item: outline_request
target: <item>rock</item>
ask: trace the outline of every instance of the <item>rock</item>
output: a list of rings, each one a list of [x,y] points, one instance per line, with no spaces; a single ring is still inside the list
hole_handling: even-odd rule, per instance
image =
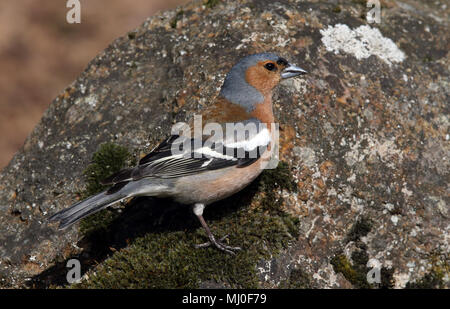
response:
[[[226,1],[194,2],[177,10],[165,12],[149,19],[129,35],[119,38],[88,64],[85,72],[54,100],[22,148],[0,175],[0,286],[22,287],[44,274],[51,284],[65,284],[50,280],[59,261],[75,256],[88,260],[90,255],[99,253],[84,248],[77,227],[61,232],[45,222],[49,215],[74,203],[85,186],[83,173],[101,142],[112,142],[126,147],[138,158],[162,140],[175,122],[186,121],[209,104],[217,93],[226,73],[237,60],[246,54],[274,50],[311,73],[302,79],[287,81],[280,86],[274,96],[276,115],[290,136],[279,140],[293,145],[282,145],[281,159],[289,163],[300,190],[283,191],[284,210],[299,218],[297,239],[280,253],[259,263],[258,287],[415,287],[432,281],[431,287],[449,287],[449,247],[448,186],[450,159],[448,103],[449,89],[448,21],[441,3],[425,4],[410,0],[400,2],[382,1],[381,24],[370,24],[363,18],[368,9],[357,2],[334,1],[334,4],[315,1],[230,0]],[[370,286],[365,280],[369,268],[368,261],[376,261],[381,267],[382,283]],[[229,282],[217,282],[212,279],[203,280],[198,286],[229,286]],[[118,229],[112,237],[128,241]],[[342,45],[343,38],[353,46]]]

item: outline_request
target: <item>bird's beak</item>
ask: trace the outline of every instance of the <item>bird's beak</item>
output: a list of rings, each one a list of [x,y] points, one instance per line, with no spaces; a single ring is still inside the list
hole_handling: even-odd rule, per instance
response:
[[[308,72],[301,68],[291,64],[288,64],[286,68],[281,72],[281,76],[284,80],[285,79],[301,75],[305,74]]]

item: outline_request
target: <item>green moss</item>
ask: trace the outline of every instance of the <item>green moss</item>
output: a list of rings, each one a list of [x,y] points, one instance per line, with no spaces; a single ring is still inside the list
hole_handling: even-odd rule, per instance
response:
[[[432,57],[428,55],[426,56],[422,59],[424,63],[428,63],[433,61]]]
[[[334,13],[340,13],[341,11],[341,7],[339,6],[335,6],[332,11]]]
[[[368,288],[370,287],[366,279],[367,272],[362,272],[356,267],[354,267],[344,254],[339,254],[332,259],[331,262],[336,273],[342,273],[347,280],[353,285],[358,288]]]
[[[360,266],[364,266],[368,264],[369,258],[365,250],[356,250],[352,252],[351,257],[351,258],[355,265]]]
[[[303,269],[299,268],[294,268],[291,272],[288,279],[280,284],[280,288],[289,289],[308,289],[312,288],[311,281],[312,281],[310,277]]]
[[[9,279],[0,274],[0,289],[7,288],[11,286],[11,283]]]
[[[259,184],[262,189],[274,189],[276,188],[285,189],[291,192],[297,192],[297,186],[294,180],[292,175],[290,166],[286,162],[280,161],[276,169],[268,169],[264,171],[261,175]]]
[[[184,11],[182,10],[178,11],[177,13],[170,23],[171,28],[176,28],[177,24],[178,21],[181,20],[182,16],[184,15]]]
[[[82,192],[80,194],[83,199],[100,192],[108,188],[108,186],[104,186],[100,184],[102,180],[123,168],[134,163],[128,150],[124,147],[111,143],[105,143],[99,146],[99,150],[93,154],[92,161],[83,173],[86,180],[86,189]],[[84,219],[80,223],[80,233],[85,236],[100,230],[106,230],[108,224],[114,220],[117,216],[117,211],[110,208],[108,208],[99,212]]]
[[[355,4],[361,5],[365,7],[367,6],[367,0],[353,0],[351,1]]]
[[[378,287],[383,288],[387,288],[391,289],[394,288],[395,282],[393,275],[394,275],[395,269],[393,268],[388,269],[384,267],[382,267],[381,270],[381,285]]]
[[[134,31],[130,32],[129,31],[128,36],[129,40],[134,40],[136,38],[136,34],[138,34]]]
[[[362,237],[366,236],[370,231],[372,227],[373,224],[371,220],[365,217],[362,217],[353,225],[349,232],[347,236],[347,242],[353,241],[357,241]]]
[[[116,219],[119,214],[116,209],[111,208],[107,208],[96,213],[83,219],[80,223],[79,228],[80,234],[84,236],[88,236],[96,233],[99,237],[100,231],[107,233],[108,226]]]
[[[442,277],[438,274],[434,272],[430,271],[430,272],[424,275],[421,279],[417,281],[412,283],[408,282],[406,286],[407,289],[437,289],[442,288],[444,287],[443,282],[443,277]]]
[[[374,288],[392,288],[394,284],[393,276],[394,268],[388,269],[383,266],[380,270],[380,283],[374,283],[370,284],[367,280],[367,275],[371,269],[367,265],[369,258],[365,246],[360,246],[360,248],[351,253],[351,261],[343,254],[339,254],[332,259],[331,262],[336,273],[341,273],[351,284],[357,288],[365,289]]]
[[[444,277],[450,275],[450,260],[447,254],[440,252],[436,251],[431,253],[428,259],[431,265],[430,270],[420,279],[414,282],[408,282],[406,286],[407,289],[439,289],[446,288],[444,280]]]
[[[276,192],[282,189],[293,191],[296,187],[291,176],[289,166],[282,162],[277,169],[264,171],[260,177],[242,192],[228,199],[205,208],[205,217],[215,235],[219,237],[229,234],[228,243],[241,246],[243,250],[237,252],[235,256],[227,254],[213,247],[197,249],[193,245],[204,242],[208,239],[199,224],[195,223],[196,228],[184,230],[173,230],[161,229],[152,231],[131,241],[128,246],[114,253],[94,270],[89,272],[89,279],[73,286],[77,288],[197,288],[202,281],[212,281],[222,282],[232,287],[251,288],[258,288],[257,263],[269,258],[288,246],[298,235],[298,220],[282,211],[281,207],[283,200]],[[294,272],[292,285],[304,285],[306,280]]]
[[[83,173],[86,178],[86,184],[87,182],[86,190],[83,192],[84,198],[100,192],[108,187],[100,184],[102,180],[123,168],[131,160],[131,156],[126,148],[112,143],[105,143],[99,146],[98,151],[93,154],[92,161]]]
[[[218,3],[219,5],[220,0],[208,0],[204,2],[204,5],[208,8],[212,8],[216,6]]]

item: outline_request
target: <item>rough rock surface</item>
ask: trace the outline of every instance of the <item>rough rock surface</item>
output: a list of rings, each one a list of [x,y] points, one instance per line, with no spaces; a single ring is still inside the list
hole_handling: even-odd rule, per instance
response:
[[[260,261],[260,287],[277,287],[288,278],[308,278],[308,287],[363,287],[357,269],[380,267],[392,287],[412,286],[432,277],[439,280],[432,286],[449,287],[449,173],[450,169],[449,114],[449,47],[448,8],[443,0],[427,4],[417,1],[381,1],[381,23],[369,24],[364,17],[368,9],[363,1],[300,1],[243,0],[237,1],[197,1],[177,10],[166,12],[147,20],[142,26],[115,41],[89,64],[85,72],[54,101],[20,151],[0,175],[0,286],[11,287],[24,286],[28,279],[51,267],[60,254],[67,257],[77,250],[78,231],[75,227],[63,233],[44,221],[49,215],[73,203],[84,186],[82,173],[100,143],[111,141],[125,146],[139,156],[165,137],[174,122],[186,120],[207,106],[217,93],[227,71],[240,57],[254,52],[276,51],[311,73],[304,78],[287,80],[280,86],[274,96],[276,114],[281,126],[281,159],[289,163],[298,186],[297,193],[284,192],[285,210],[300,219],[298,239],[283,253],[268,261]],[[204,287],[220,284],[204,282]]]

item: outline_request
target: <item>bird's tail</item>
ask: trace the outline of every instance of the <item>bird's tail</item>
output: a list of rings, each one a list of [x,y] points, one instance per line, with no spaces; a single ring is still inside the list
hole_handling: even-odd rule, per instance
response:
[[[171,183],[169,180],[159,179],[147,179],[145,178],[137,181],[118,183],[112,186],[109,190],[99,193],[75,204],[70,207],[59,212],[50,217],[48,221],[60,221],[59,229],[64,229],[84,218],[89,215],[93,214],[125,198],[139,196],[164,196],[171,192]]]
[[[127,193],[126,195],[125,192],[118,192],[109,195],[107,191],[92,196],[69,207],[55,214],[49,218],[49,221],[60,221],[59,229],[64,229],[84,218],[89,215],[93,214],[109,206],[122,199],[127,197]]]

